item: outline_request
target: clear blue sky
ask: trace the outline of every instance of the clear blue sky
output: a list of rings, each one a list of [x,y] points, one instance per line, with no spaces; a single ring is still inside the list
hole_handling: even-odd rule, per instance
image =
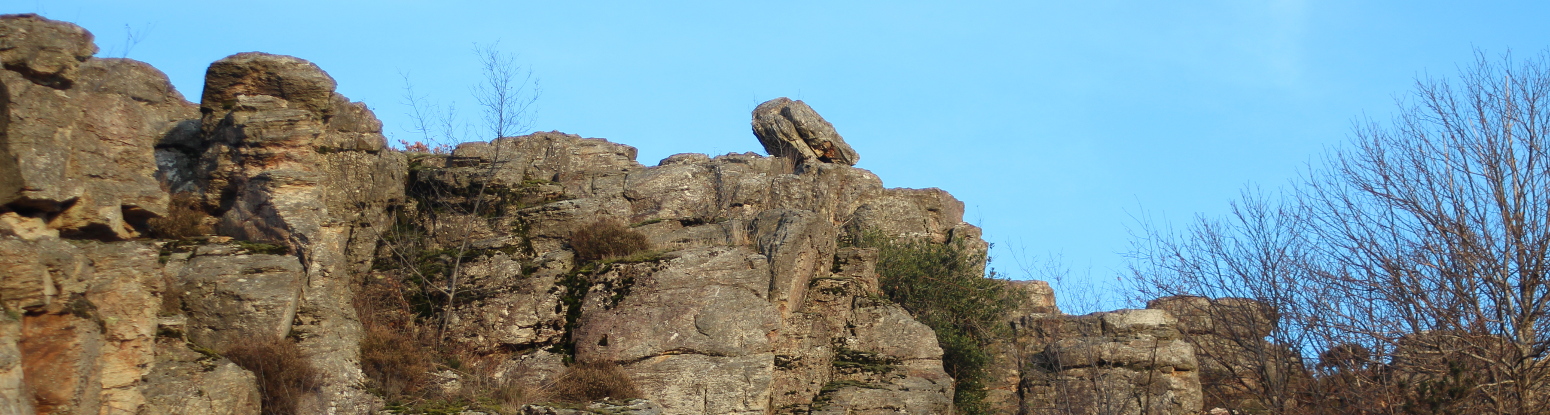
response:
[[[6,0],[0,12],[32,12],[82,25],[96,34],[105,55],[122,55],[126,24],[145,35],[127,54],[164,70],[184,95],[197,100],[207,64],[235,52],[256,51],[293,55],[315,62],[338,79],[341,93],[374,107],[391,138],[408,138],[400,72],[408,72],[418,90],[472,111],[468,88],[478,76],[472,45],[497,41],[532,69],[544,88],[534,126],[634,145],[647,166],[673,153],[763,152],[749,130],[749,111],[760,101],[782,96],[805,100],[827,118],[862,156],[859,166],[875,171],[889,187],[941,187],[967,203],[966,221],[982,226],[996,247],[993,266],[1018,278],[1024,275],[1013,255],[1060,256],[1077,277],[1110,282],[1124,267],[1129,234],[1140,215],[1178,224],[1198,214],[1219,215],[1245,183],[1274,187],[1289,180],[1325,149],[1343,142],[1357,116],[1385,119],[1418,75],[1450,75],[1478,49],[1494,56],[1509,49],[1523,57],[1550,48],[1550,2],[1326,1],[1268,1],[744,2],[722,1],[657,5],[645,2],[409,1],[151,1]]]

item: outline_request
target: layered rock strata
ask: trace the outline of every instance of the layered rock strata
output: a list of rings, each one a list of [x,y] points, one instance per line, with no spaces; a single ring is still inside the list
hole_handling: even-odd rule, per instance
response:
[[[1119,310],[1078,316],[1037,314],[1022,317],[1014,323],[1016,356],[1021,368],[1018,390],[1021,404],[1015,412],[1030,414],[1194,414],[1201,410],[1199,363],[1192,345],[1181,338],[1177,319],[1163,310]]]
[[[1204,407],[1246,411],[1278,407],[1270,398],[1272,391],[1283,390],[1288,383],[1312,381],[1298,355],[1283,345],[1268,341],[1276,329],[1278,319],[1276,310],[1259,301],[1243,298],[1210,298],[1194,296],[1172,296],[1149,301],[1148,308],[1167,311],[1178,317],[1180,329],[1185,339],[1194,346],[1199,363]]]
[[[469,302],[458,304],[451,323],[470,347],[495,353],[515,350],[526,367],[557,366],[532,361],[562,359],[548,350],[569,350],[577,361],[615,363],[666,413],[799,413],[837,411],[855,413],[946,413],[951,406],[952,380],[943,371],[934,333],[899,307],[877,299],[876,252],[838,246],[848,223],[888,223],[882,230],[898,237],[979,238],[975,228],[961,222],[962,204],[935,190],[884,189],[875,174],[843,165],[814,161],[789,174],[787,160],[747,154],[671,156],[652,168],[635,163],[633,147],[553,132],[461,145],[449,157],[423,156],[410,180],[410,195],[418,200],[430,252],[470,240],[479,251],[467,266]],[[602,262],[578,261],[568,244],[573,231],[600,221],[623,223],[647,237],[654,250],[644,257]],[[487,196],[490,210],[478,214],[446,204],[472,204],[435,195]],[[879,214],[903,210],[922,215],[905,220],[889,220]],[[879,362],[858,366],[853,359]]]
[[[286,336],[298,339],[312,364],[325,374],[322,390],[301,402],[306,413],[367,413],[378,403],[363,390],[354,355],[360,334],[350,302],[354,276],[370,266],[387,207],[402,199],[403,155],[386,150],[379,123],[363,106],[333,93],[333,81],[311,64],[294,58],[260,54],[240,54],[213,64],[201,107],[186,102],[160,72],[138,61],[93,58],[92,35],[76,26],[31,15],[0,16],[0,152],[0,278],[0,299],[8,313],[0,337],[0,361],[0,390],[28,392],[0,394],[0,413],[257,413],[254,377],[217,356],[220,349],[237,342]],[[169,217],[169,190],[196,195],[197,209],[220,217],[221,233],[248,245],[213,244],[194,239],[171,243],[147,238],[151,222]],[[167,394],[191,382],[222,396]],[[243,247],[268,244],[274,252],[258,255]],[[188,357],[191,350],[204,350],[207,358]],[[201,371],[178,369],[191,363]]]

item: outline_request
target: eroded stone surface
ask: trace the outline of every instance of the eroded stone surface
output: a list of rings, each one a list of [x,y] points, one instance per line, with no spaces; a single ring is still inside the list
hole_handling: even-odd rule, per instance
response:
[[[484,358],[501,359],[499,376],[531,386],[552,382],[568,361],[615,363],[664,414],[756,414],[819,411],[950,413],[952,390],[934,334],[900,307],[878,300],[875,250],[838,247],[847,233],[874,229],[890,236],[984,247],[977,229],[962,222],[962,203],[940,190],[885,189],[874,174],[852,167],[858,156],[822,118],[798,101],[765,115],[764,144],[787,143],[800,161],[746,154],[675,155],[650,168],[636,162],[634,147],[552,131],[459,146],[451,156],[416,155],[413,174],[406,156],[387,147],[371,110],[334,92],[335,80],[305,59],[258,53],[235,54],[210,65],[198,113],[151,67],[134,61],[91,58],[90,34],[71,25],[26,16],[0,18],[0,41],[5,68],[0,79],[0,241],[0,303],[21,318],[0,324],[0,390],[30,390],[30,399],[0,401],[0,407],[43,411],[161,413],[253,413],[252,374],[181,344],[219,349],[251,337],[294,337],[322,378],[322,389],[299,400],[304,413],[363,414],[382,404],[364,390],[357,354],[362,330],[352,305],[354,288],[364,274],[406,272],[404,268],[371,270],[379,258],[458,254],[459,280],[438,282],[458,295],[447,306],[451,339]],[[144,221],[168,214],[168,191],[194,194],[200,209],[219,218],[218,236],[202,242],[81,242],[142,238]],[[579,264],[568,241],[577,228],[606,219],[628,225],[653,245],[635,257]],[[380,247],[384,232],[408,227],[417,244],[406,253]],[[230,239],[271,243],[281,249],[257,254]],[[158,319],[166,332],[158,344]]]
[[[834,129],[833,125],[818,115],[816,111],[800,100],[794,101],[783,97],[761,103],[753,112],[752,130],[768,153],[773,156],[790,158],[799,161],[812,161],[853,165],[859,160],[859,156]]]
[[[185,330],[188,339],[194,343],[213,350],[225,350],[235,345],[283,337],[290,332],[305,282],[305,273],[295,256],[251,254],[227,245],[228,255],[198,255],[186,260],[186,264],[173,264],[181,269],[172,280],[170,289],[177,291],[170,297],[180,300],[174,307],[189,317]]]
[[[182,122],[198,117],[197,110],[174,89],[164,74],[144,63],[131,60],[90,58],[96,49],[91,34],[74,25],[30,15],[0,15],[0,61],[5,62],[0,74],[0,212],[45,220],[47,228],[72,237],[118,240],[141,236],[147,220],[167,214],[168,195],[156,179],[155,144]]]
[[[1078,316],[1035,314],[1021,318],[1015,324],[1016,346],[1026,368],[1021,375],[1021,412],[1035,414],[1077,413],[1100,414],[1110,413],[1131,414],[1193,414],[1201,409],[1199,366],[1193,346],[1181,338],[1176,317],[1162,310],[1121,310]]]
[[[144,413],[158,415],[248,415],[259,414],[261,410],[259,391],[254,374],[225,359],[192,351],[182,339],[165,337],[157,341],[157,357],[155,366],[147,375],[142,390],[148,401]]]

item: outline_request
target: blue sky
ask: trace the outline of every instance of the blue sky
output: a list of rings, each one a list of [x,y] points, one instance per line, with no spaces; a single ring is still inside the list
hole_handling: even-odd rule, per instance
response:
[[[1198,214],[1219,215],[1244,185],[1274,187],[1286,182],[1327,149],[1341,144],[1359,116],[1385,120],[1418,75],[1451,75],[1475,53],[1533,55],[1550,46],[1550,2],[1335,1],[1073,1],[943,2],[682,2],[370,1],[158,2],[8,0],[0,12],[34,12],[79,24],[97,34],[103,57],[123,55],[127,24],[142,37],[126,54],[164,70],[184,95],[197,100],[207,64],[235,52],[258,51],[292,55],[316,62],[338,80],[340,92],[375,109],[391,138],[410,138],[401,97],[406,72],[418,91],[472,113],[468,87],[479,77],[473,44],[497,42],[532,70],[543,86],[533,127],[633,144],[647,166],[673,153],[763,152],[749,130],[749,112],[758,102],[782,96],[805,100],[831,122],[862,157],[859,166],[875,171],[889,187],[941,187],[967,203],[966,221],[982,226],[995,246],[993,267],[1020,279],[1032,258],[1056,256],[1077,282],[1110,283],[1125,267],[1124,253],[1140,217],[1179,224]]]

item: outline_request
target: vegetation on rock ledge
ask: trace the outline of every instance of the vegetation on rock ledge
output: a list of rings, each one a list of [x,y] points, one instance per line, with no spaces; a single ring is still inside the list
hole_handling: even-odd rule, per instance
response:
[[[988,261],[986,253],[958,241],[939,244],[925,241],[889,237],[877,232],[865,231],[850,237],[855,246],[879,248],[878,271],[881,292],[935,331],[943,354],[944,370],[955,379],[954,404],[964,414],[988,414],[986,385],[989,380],[987,370],[993,359],[989,346],[994,340],[1008,335],[1004,317],[1017,307],[1021,297],[1014,295],[1007,283],[981,273]]]

